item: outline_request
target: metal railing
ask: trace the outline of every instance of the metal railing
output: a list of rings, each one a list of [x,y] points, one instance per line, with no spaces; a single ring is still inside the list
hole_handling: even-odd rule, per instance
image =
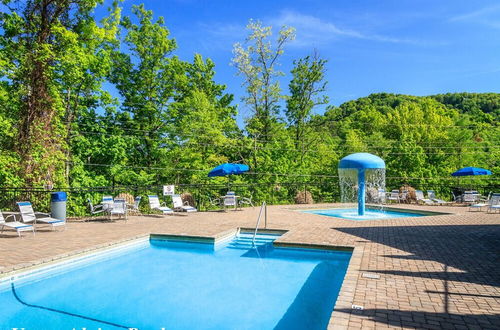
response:
[[[228,190],[235,191],[238,196],[250,197],[257,205],[265,201],[268,205],[301,203],[296,200],[297,193],[302,191],[310,193],[314,203],[328,203],[340,201],[340,190],[338,178],[322,178],[321,180],[305,182],[262,182],[219,184],[211,183],[189,184],[175,184],[176,193],[189,193],[192,197],[192,203],[199,211],[206,211],[216,209],[209,201],[225,195]],[[68,206],[67,213],[69,217],[90,215],[87,199],[91,200],[98,205],[104,195],[110,195],[114,197],[123,194],[134,196],[143,196],[140,207],[141,211],[148,211],[148,200],[144,197],[148,195],[157,195],[162,198],[163,185],[148,185],[146,186],[119,186],[97,187],[57,187],[51,190],[41,188],[21,187],[0,187],[0,210],[7,211],[17,209],[16,202],[21,201],[31,201],[36,211],[48,212],[50,208],[50,193],[54,191],[66,191],[68,196]],[[386,190],[398,189],[405,183],[417,189],[424,190],[432,189],[443,199],[452,200],[452,192],[459,186],[457,182],[434,179],[405,179],[387,177],[386,182]],[[500,192],[500,186],[496,179],[492,178],[485,181],[470,184],[483,195],[487,196],[489,192]],[[169,199],[163,200],[168,203]]]
[[[258,218],[252,240],[252,247],[256,246],[255,245],[255,241],[259,226],[262,214],[263,209],[264,210],[265,226],[266,229],[267,227],[267,205],[265,201],[264,201],[260,209]]]

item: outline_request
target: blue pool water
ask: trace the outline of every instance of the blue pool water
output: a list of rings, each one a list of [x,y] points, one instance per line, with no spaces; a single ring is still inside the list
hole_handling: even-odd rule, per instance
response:
[[[130,328],[151,329],[326,329],[341,286],[352,252],[281,248],[273,248],[272,241],[277,237],[270,235],[258,235],[257,248],[252,248],[251,235],[243,234],[215,249],[211,244],[175,242],[152,240],[127,251],[101,260],[95,260],[62,272],[38,277],[38,281],[4,283],[0,292],[0,322],[2,328],[49,329],[126,329]]]
[[[388,210],[366,209],[364,216],[359,216],[357,208],[350,208],[346,209],[336,208],[334,209],[312,210],[303,211],[309,213],[339,218],[353,220],[374,220],[394,218],[417,217],[424,216],[428,214],[423,214]]]

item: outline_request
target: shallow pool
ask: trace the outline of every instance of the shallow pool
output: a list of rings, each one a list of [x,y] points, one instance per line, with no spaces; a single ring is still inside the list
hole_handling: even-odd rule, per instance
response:
[[[277,237],[270,235],[257,235],[257,248],[252,248],[250,233],[241,235],[221,245],[153,240],[100,260],[95,260],[57,272],[36,276],[34,280],[19,280],[3,284],[0,293],[0,323],[3,328],[48,329],[118,329],[122,328],[159,329],[326,329],[350,259],[351,252],[282,248],[273,248],[272,241]]]
[[[372,209],[366,209],[364,216],[359,216],[357,208],[335,208],[333,209],[311,210],[303,211],[303,212],[345,219],[354,220],[374,220],[383,219],[398,218],[415,217],[419,217],[429,215],[425,214],[397,211],[385,209],[384,210]]]

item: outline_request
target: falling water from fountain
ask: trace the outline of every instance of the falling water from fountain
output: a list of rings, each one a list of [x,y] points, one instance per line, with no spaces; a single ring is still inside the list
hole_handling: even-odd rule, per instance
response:
[[[357,153],[344,157],[339,164],[339,180],[341,191],[341,202],[347,204],[357,204],[358,216],[365,216],[365,203],[378,205],[382,205],[385,200],[385,164],[382,159],[374,155],[367,153]]]

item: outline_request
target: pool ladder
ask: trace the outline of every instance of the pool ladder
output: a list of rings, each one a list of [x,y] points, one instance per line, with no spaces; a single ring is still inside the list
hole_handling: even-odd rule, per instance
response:
[[[265,201],[264,201],[261,206],[255,229],[252,240],[252,247],[255,247],[255,241],[259,225],[261,220],[262,214],[263,210],[264,211],[265,227],[266,229],[267,227],[267,205]]]

